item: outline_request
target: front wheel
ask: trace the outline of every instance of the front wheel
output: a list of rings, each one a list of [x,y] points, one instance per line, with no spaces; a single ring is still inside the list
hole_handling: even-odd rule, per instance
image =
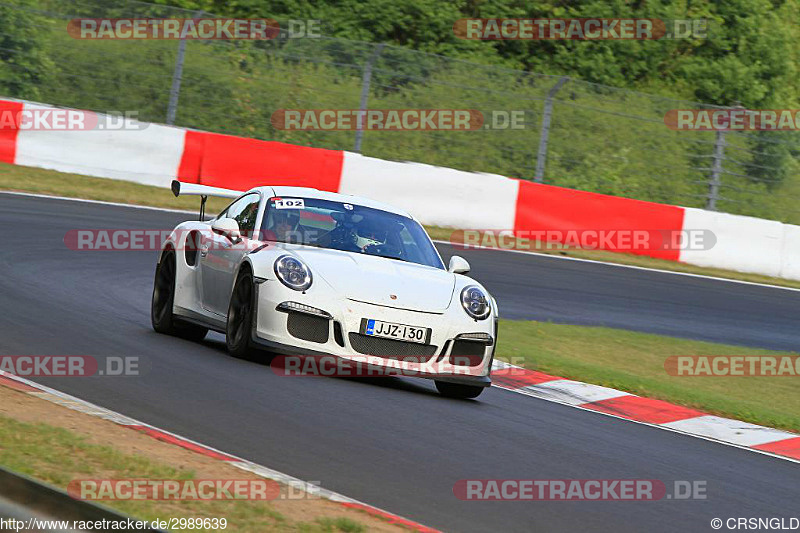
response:
[[[254,283],[252,273],[247,269],[243,269],[238,275],[234,287],[229,306],[226,330],[226,343],[229,352],[233,357],[249,359],[253,351],[251,344],[254,302]]]
[[[485,387],[460,384],[447,382],[436,380],[435,383],[436,387],[440,394],[446,397],[460,399],[472,399],[478,397],[483,391]]]
[[[176,260],[174,252],[167,251],[157,266],[151,303],[151,323],[154,330],[160,333],[177,336],[189,340],[200,341],[207,335],[208,329],[203,327],[179,322],[173,313],[173,307],[175,290],[176,268]]]

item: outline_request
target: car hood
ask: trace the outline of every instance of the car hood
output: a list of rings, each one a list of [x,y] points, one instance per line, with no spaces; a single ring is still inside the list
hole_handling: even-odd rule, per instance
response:
[[[413,263],[356,253],[317,248],[299,247],[291,251],[299,257],[311,268],[313,276],[322,278],[344,297],[356,301],[409,310],[436,313],[442,313],[449,307],[455,286],[455,275],[444,270]]]

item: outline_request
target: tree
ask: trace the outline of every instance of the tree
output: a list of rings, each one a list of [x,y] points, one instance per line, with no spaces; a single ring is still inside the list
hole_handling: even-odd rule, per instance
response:
[[[41,40],[43,33],[37,26],[43,23],[33,12],[29,2],[24,1],[16,5],[0,4],[0,94],[19,98],[36,99],[39,95],[39,89],[49,78],[53,68],[53,62],[48,58]]]

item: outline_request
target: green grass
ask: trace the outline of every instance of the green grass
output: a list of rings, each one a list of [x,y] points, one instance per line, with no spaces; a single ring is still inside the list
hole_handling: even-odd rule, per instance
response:
[[[176,469],[143,456],[123,453],[112,447],[89,443],[85,437],[75,432],[45,424],[29,424],[0,415],[0,464],[12,470],[64,489],[71,479],[130,479],[170,479],[185,480],[194,478],[194,472]],[[295,522],[273,509],[269,502],[257,501],[138,501],[103,501],[102,504],[137,518],[147,520],[190,517],[228,518],[228,531],[296,531],[312,533],[365,531],[364,526],[348,518],[320,518],[312,522]]]
[[[89,177],[36,168],[24,167],[0,163],[0,189],[122,203],[196,211],[200,205],[197,197],[175,198],[170,190],[123,181]],[[566,249],[562,250],[542,250],[541,253],[601,261],[634,266],[712,276],[730,279],[800,288],[800,281],[718,269],[700,267],[637,255],[600,251]],[[452,229],[426,226],[431,238],[447,241],[451,240]],[[227,199],[209,198],[207,205],[207,213],[217,213],[230,203]]]
[[[170,189],[142,185],[126,181],[97,178],[42,169],[0,163],[0,190],[8,190],[112,202],[195,211],[199,209],[199,197],[191,196],[175,198]],[[209,198],[206,209],[210,213],[221,211],[230,201],[219,198]]]
[[[367,530],[362,524],[360,524],[348,518],[322,518],[316,520],[313,529],[301,529],[301,531],[307,531],[309,532],[316,531],[328,533],[340,532],[347,533],[361,533]]]
[[[497,358],[530,369],[627,391],[638,395],[660,399],[712,413],[762,425],[800,432],[800,377],[680,377],[668,375],[663,367],[666,357],[680,355],[775,355],[779,352],[683,339],[607,328],[564,325],[540,322],[501,320]]]

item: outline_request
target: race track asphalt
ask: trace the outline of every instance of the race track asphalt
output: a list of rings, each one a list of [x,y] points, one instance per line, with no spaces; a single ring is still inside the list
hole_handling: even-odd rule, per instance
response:
[[[800,469],[794,463],[493,388],[473,402],[440,398],[431,382],[401,378],[367,381],[326,378],[289,378],[277,376],[267,365],[233,359],[226,354],[221,336],[215,334],[198,344],[153,333],[149,321],[149,304],[156,252],[89,252],[68,250],[62,240],[69,229],[151,228],[166,229],[187,218],[186,214],[0,194],[0,224],[4,227],[0,255],[0,354],[140,356],[144,372],[139,377],[35,378],[39,382],[132,417],[446,531],[709,531],[712,517],[796,517]],[[473,273],[498,299],[503,316],[581,324],[596,324],[779,349],[796,349],[800,344],[800,292],[789,291],[522,254],[475,251],[462,254],[473,264]],[[706,482],[706,500],[641,502],[472,502],[455,499],[452,488],[459,479],[659,479],[671,486],[676,479]]]

